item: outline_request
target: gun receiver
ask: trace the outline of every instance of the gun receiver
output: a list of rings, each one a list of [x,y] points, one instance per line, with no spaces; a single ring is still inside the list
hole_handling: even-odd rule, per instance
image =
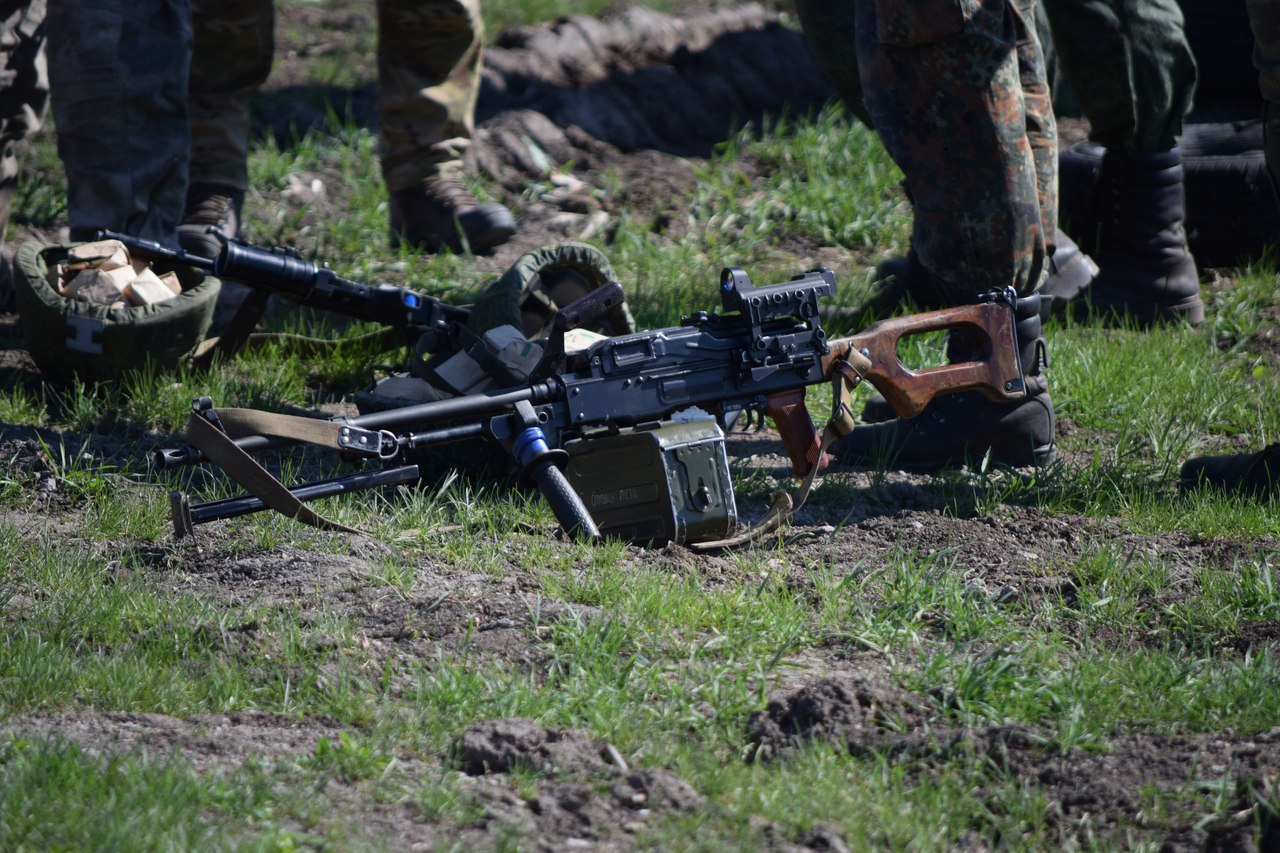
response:
[[[426,403],[328,422],[306,419],[305,430],[284,423],[265,431],[263,413],[226,410],[214,414],[211,404],[198,400],[187,439],[195,446],[157,452],[156,463],[163,467],[206,460],[206,452],[192,438],[196,433],[207,437],[214,422],[219,439],[245,453],[304,440],[385,462],[403,449],[480,436],[495,440],[514,454],[530,477],[539,481],[565,531],[590,538],[595,528],[585,507],[566,496],[560,449],[573,438],[586,440],[668,420],[689,409],[717,417],[722,426],[731,413],[746,411],[773,416],[799,477],[821,465],[818,436],[803,402],[806,387],[838,377],[850,387],[865,378],[878,388],[902,416],[915,416],[938,394],[975,389],[994,399],[1018,399],[1025,394],[1015,332],[1012,291],[995,295],[983,303],[882,321],[853,336],[829,341],[818,320],[819,299],[836,291],[833,273],[820,268],[779,284],[756,288],[742,270],[730,267],[721,274],[722,313],[698,312],[682,319],[679,326],[607,338],[581,351],[565,353],[553,336],[535,378],[527,385],[489,393]],[[973,361],[918,370],[909,369],[898,356],[899,342],[907,336],[941,330],[961,330],[975,341]],[[554,326],[562,332],[621,294],[610,288],[563,309]],[[329,424],[340,437],[315,439],[316,424]],[[197,520],[211,520],[207,513],[195,512]]]

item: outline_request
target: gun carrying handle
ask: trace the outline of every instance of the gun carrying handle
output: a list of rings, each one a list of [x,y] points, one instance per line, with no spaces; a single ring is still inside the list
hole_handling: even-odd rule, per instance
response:
[[[802,387],[770,395],[766,401],[765,414],[773,420],[792,462],[793,475],[801,477],[807,475],[816,463],[821,471],[830,462],[824,453],[819,461],[820,439],[805,404],[805,389]]]
[[[938,394],[977,389],[993,400],[1016,400],[1025,395],[1025,388],[1014,328],[1012,309],[1007,305],[993,302],[951,308],[880,321],[854,336],[833,342],[831,359],[858,350],[868,357],[871,364],[866,376],[902,417],[915,417]],[[902,338],[915,334],[954,329],[969,329],[977,342],[975,360],[918,370],[909,369],[897,356],[897,345]]]

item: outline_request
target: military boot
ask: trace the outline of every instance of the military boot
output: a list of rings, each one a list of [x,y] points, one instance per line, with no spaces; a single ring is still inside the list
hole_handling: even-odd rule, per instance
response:
[[[222,242],[209,231],[214,228],[229,238],[237,236],[240,224],[244,193],[229,186],[207,183],[192,183],[188,188],[182,223],[177,228],[177,239],[182,249],[191,254],[212,259],[218,257],[222,250]],[[246,285],[224,280],[220,289],[210,329],[217,334],[224,331],[252,289]]]
[[[1265,498],[1275,495],[1280,489],[1280,443],[1273,443],[1260,451],[1250,454],[1197,457],[1188,460],[1182,467],[1179,479],[1180,488],[1184,493],[1198,489],[1214,489],[1226,492],[1237,492],[1246,496]]]
[[[1045,298],[1042,303],[1042,312],[1047,319],[1049,314],[1061,312],[1067,305],[1085,292],[1099,272],[1098,264],[1077,245],[1075,241],[1059,228],[1053,252],[1049,259],[1049,267],[1040,292]]]
[[[925,269],[912,249],[907,255],[888,259],[877,265],[873,278],[877,288],[869,299],[854,312],[855,322],[862,327],[872,319],[881,319],[898,313],[908,304],[920,311],[934,310],[956,304],[943,285]],[[1050,297],[1041,304],[1045,318],[1085,292],[1099,271],[1098,265],[1067,235],[1059,229],[1053,254],[1049,258],[1048,270],[1040,292]]]
[[[466,188],[459,176],[447,174],[430,178],[412,187],[392,193],[390,200],[391,247],[396,248],[402,243],[434,252],[447,248],[456,253],[466,251],[483,252],[503,244],[514,235],[516,228],[514,217],[505,206],[495,203],[481,204]]]
[[[195,183],[188,188],[182,223],[177,228],[178,241],[184,250],[200,257],[215,258],[220,254],[222,243],[209,232],[212,227],[229,237],[235,237],[238,233],[244,196],[243,192],[227,186],[215,184]]]
[[[1090,307],[1096,314],[1114,317],[1128,317],[1145,326],[1161,320],[1185,320],[1194,324],[1204,321],[1204,307],[1200,298],[1197,269],[1189,249],[1184,228],[1184,175],[1180,150],[1176,147],[1164,152],[1137,154],[1109,148],[1104,157],[1099,188],[1098,264],[1101,270],[1078,305]]]
[[[1278,205],[1280,205],[1280,104],[1267,102],[1264,106],[1262,127],[1263,131],[1264,161],[1269,180]]]
[[[1056,453],[1054,438],[1055,421],[1046,378],[1047,354],[1042,332],[1041,298],[1038,294],[1017,301],[1015,315],[1020,354],[1027,392],[1023,399],[1010,402],[993,402],[978,392],[963,392],[936,397],[917,418],[897,418],[859,426],[833,446],[833,455],[845,465],[880,466],[916,471],[932,471],[980,460],[989,452],[993,462],[1016,467],[1049,465]],[[965,332],[953,332],[948,339],[948,357],[951,362],[966,361],[973,348]]]

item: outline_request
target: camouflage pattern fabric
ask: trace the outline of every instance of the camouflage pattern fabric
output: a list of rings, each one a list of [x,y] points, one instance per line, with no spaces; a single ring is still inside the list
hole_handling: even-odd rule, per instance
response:
[[[18,167],[15,151],[16,143],[39,131],[42,125],[48,100],[49,86],[45,49],[45,34],[44,23],[46,8],[45,0],[0,0],[0,190],[16,186]]]
[[[191,12],[194,31],[194,45],[189,82],[189,102],[191,141],[190,182],[194,184],[219,184],[243,191],[248,189],[247,159],[251,125],[250,98],[267,78],[271,69],[274,44],[274,23],[273,4],[268,0],[227,0],[223,2],[191,0]]]
[[[68,180],[68,213],[73,240],[91,236],[100,228],[110,228],[173,245],[185,198],[189,140],[186,107],[186,86],[192,38],[187,0],[54,0],[49,4],[47,24],[50,81],[59,152]]]
[[[1167,151],[1178,143],[1185,118],[1192,106],[1196,81],[1195,61],[1184,31],[1184,18],[1177,0],[1043,0],[1061,71],[1072,86],[1091,127],[1090,139],[1108,148],[1122,148],[1137,154]]]
[[[1035,0],[1013,3],[994,0],[922,0],[908,4],[885,0],[856,0],[856,46],[866,108],[889,153],[903,171],[915,211],[912,244],[923,266],[937,276],[953,303],[969,302],[983,291],[1013,285],[1021,295],[1037,290],[1044,270],[1048,233],[1056,219],[1056,157],[1036,156],[1035,146],[1056,153],[1056,131],[1038,39],[1029,25]]]
[[[1280,104],[1280,0],[1245,0],[1255,41],[1253,56],[1253,61],[1259,72],[1259,84],[1263,98],[1271,103]]]
[[[408,188],[443,171],[460,168],[473,132],[473,117],[479,85],[483,28],[478,0],[378,0],[378,108],[384,182],[390,192]],[[232,0],[218,4],[208,0],[192,0],[196,45],[191,72],[192,183],[218,183],[242,190],[247,189],[245,162],[250,128],[249,99],[269,74],[273,43],[273,4],[267,0]]]

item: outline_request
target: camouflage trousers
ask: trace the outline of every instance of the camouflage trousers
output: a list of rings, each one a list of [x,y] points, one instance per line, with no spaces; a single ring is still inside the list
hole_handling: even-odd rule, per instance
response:
[[[0,0],[0,191],[7,191],[16,186],[18,171],[16,144],[39,130],[42,126],[49,94],[49,85],[45,51],[44,23],[46,7],[44,0]],[[0,239],[3,235],[4,222],[0,222]]]
[[[186,85],[191,44],[188,0],[51,0],[47,24],[50,78],[59,152],[68,181],[68,212],[73,240],[91,237],[100,227],[121,230],[143,238],[172,243],[185,199],[189,140],[186,107]]]
[[[1039,41],[1030,22],[1035,1],[997,2],[990,0],[919,0],[910,4],[887,0],[855,0],[856,51],[866,110],[889,153],[902,170],[914,208],[912,246],[923,266],[935,275],[953,302],[963,303],[990,289],[1012,286],[1022,295],[1039,287],[1057,216],[1056,129]]]
[[[1123,148],[1137,154],[1167,151],[1176,145],[1195,95],[1196,65],[1184,29],[1184,18],[1177,0],[1042,0],[1062,73],[1073,88],[1090,125],[1090,138],[1109,148]]]
[[[442,171],[460,167],[471,138],[480,71],[483,28],[478,0],[378,0],[378,112],[383,176],[389,192],[407,188]],[[196,43],[189,80],[192,146],[190,177],[192,183],[216,183],[243,190],[247,188],[246,156],[250,132],[249,99],[270,73],[273,50],[274,10],[272,0],[191,0]]]
[[[1255,41],[1253,59],[1259,73],[1259,84],[1263,98],[1271,104],[1280,104],[1280,0],[1245,0]]]

